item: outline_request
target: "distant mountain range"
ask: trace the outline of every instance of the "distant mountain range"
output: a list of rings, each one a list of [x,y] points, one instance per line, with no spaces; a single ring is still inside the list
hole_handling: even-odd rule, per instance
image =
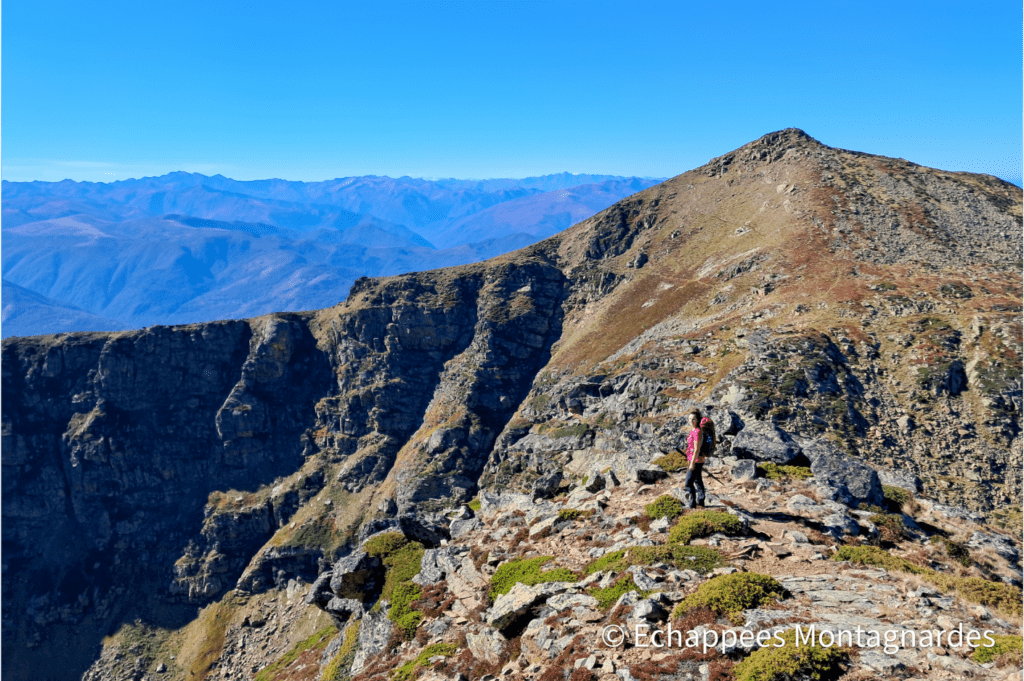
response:
[[[661,179],[563,173],[522,179],[430,180],[368,176],[309,183],[283,180],[238,181],[224,177],[178,172],[160,176],[106,183],[76,182],[2,182],[3,336],[126,328],[256,316],[276,311],[322,308],[343,300],[359,276],[382,276],[475,262],[534,243],[555,234]]]

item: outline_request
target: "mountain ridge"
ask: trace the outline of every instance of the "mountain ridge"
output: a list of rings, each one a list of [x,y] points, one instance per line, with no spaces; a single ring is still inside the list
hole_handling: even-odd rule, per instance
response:
[[[735,459],[790,464],[795,452],[825,447],[889,480],[902,479],[938,504],[964,505],[1001,524],[1018,525],[1022,475],[1014,457],[1021,444],[1020,303],[1021,196],[1004,183],[973,175],[910,168],[880,157],[831,149],[794,130],[771,134],[618,203],[556,236],[485,262],[376,279],[357,278],[344,302],[317,311],[111,334],[75,334],[3,341],[4,511],[5,611],[33,610],[35,621],[5,622],[6,673],[17,679],[55,654],[49,626],[79,626],[76,665],[88,665],[98,640],[84,631],[115,631],[134,619],[217,641],[208,612],[241,613],[241,599],[261,603],[307,583],[357,552],[367,536],[389,529],[434,546],[451,533],[446,514],[482,490],[534,493],[541,486],[583,489],[607,473],[640,475],[677,446],[686,410],[710,407]],[[211,666],[226,649],[173,648],[173,675],[229,678],[240,671]],[[142,568],[148,582],[123,594],[109,588]],[[77,551],[39,551],[34,538],[43,534]],[[92,546],[109,547],[93,571],[82,569]],[[155,616],[173,603],[181,619],[170,623]],[[837,536],[862,533],[846,524]]]
[[[405,182],[382,178],[355,178],[314,188],[304,183],[266,184],[266,191],[253,192],[252,187],[223,178],[219,184],[204,176],[178,173],[116,186],[55,183],[46,186],[4,185],[4,276],[20,286],[130,327],[251,316],[283,309],[317,309],[341,300],[356,277],[411,271],[480,260],[543,238],[649,184],[640,180],[606,180],[600,184],[576,185],[575,191],[552,198],[537,188],[504,188],[474,183],[452,187],[424,181]],[[199,286],[190,272],[196,260],[210,271]],[[237,234],[230,239],[198,226],[228,228]],[[431,240],[444,233],[445,247],[437,250]],[[126,253],[123,262],[110,262],[111,253]],[[491,217],[495,208],[508,203],[497,219]],[[232,293],[248,285],[251,290],[239,297]],[[87,233],[77,223],[91,224]]]

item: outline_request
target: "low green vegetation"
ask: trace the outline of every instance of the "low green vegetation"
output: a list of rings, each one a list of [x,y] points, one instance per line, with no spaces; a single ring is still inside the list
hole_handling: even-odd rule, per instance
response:
[[[557,516],[557,522],[562,523],[560,522],[573,521],[579,519],[587,518],[595,514],[593,510],[584,511],[577,509],[562,509]]]
[[[822,647],[816,643],[808,645],[797,645],[795,630],[790,630],[781,634],[787,645],[776,647],[772,645],[761,648],[739,663],[732,670],[736,681],[782,681],[792,679],[815,679],[838,678],[843,672],[842,666],[849,656],[847,651],[838,647]]]
[[[719,567],[723,567],[726,563],[720,552],[712,548],[699,546],[689,546],[678,544],[633,547],[612,552],[595,560],[584,570],[588,574],[606,570],[620,572],[633,565],[652,565],[656,563],[666,563],[680,569],[689,569],[704,575]]]
[[[499,566],[491,579],[490,596],[492,600],[501,595],[508,593],[516,583],[532,586],[540,583],[557,581],[576,582],[578,577],[573,572],[565,568],[556,568],[541,573],[541,567],[551,560],[554,556],[540,556],[540,557],[511,560]]]
[[[598,607],[602,610],[606,610],[615,604],[621,596],[632,591],[637,591],[641,599],[651,595],[652,591],[641,590],[634,582],[632,575],[626,575],[604,589],[596,587],[589,591],[590,595],[597,599],[598,603]]]
[[[871,516],[869,520],[878,528],[880,540],[892,543],[896,543],[907,537],[902,515],[898,514],[891,514],[879,513]]]
[[[740,535],[743,530],[742,524],[738,518],[726,512],[707,510],[701,510],[683,516],[671,530],[668,539],[670,543],[688,544],[692,539],[708,536],[718,532],[728,535]]]
[[[735,624],[742,625],[742,611],[770,603],[784,596],[785,590],[775,579],[767,575],[755,573],[734,573],[727,575],[720,575],[709,580],[700,586],[697,591],[680,602],[673,614],[673,618],[680,618],[689,610],[702,607],[706,607],[716,614],[727,616]]]
[[[589,427],[585,424],[581,423],[577,423],[572,425],[559,427],[546,434],[550,437],[555,439],[567,437],[578,437],[586,435],[589,431]]]
[[[666,455],[653,460],[652,464],[660,467],[668,473],[675,473],[685,470],[688,466],[688,462],[684,454],[678,451],[674,451]]]
[[[323,681],[343,681],[345,673],[349,670],[357,652],[358,638],[361,623],[360,619],[348,624],[344,632],[344,640],[339,650],[324,669],[322,677]]]
[[[393,621],[406,640],[413,638],[416,629],[423,617],[423,613],[410,609],[410,604],[422,597],[422,589],[413,582],[409,581],[398,584],[393,591],[388,618]]]
[[[779,465],[769,462],[765,462],[757,464],[757,471],[759,476],[774,480],[785,480],[791,478],[803,480],[814,476],[809,467],[783,465]]]
[[[409,608],[409,604],[421,596],[422,590],[410,580],[419,572],[425,548],[422,544],[410,540],[399,532],[388,532],[376,536],[364,543],[364,549],[368,554],[380,558],[386,569],[385,583],[378,604],[384,600],[390,601],[388,619],[393,621],[406,639],[412,638],[419,623],[422,619],[422,614]]]
[[[662,495],[652,503],[645,506],[645,513],[649,518],[654,519],[665,517],[671,520],[683,513],[684,508],[682,502],[674,496],[668,495]]]
[[[973,559],[970,552],[966,547],[947,538],[936,535],[930,538],[931,543],[941,544],[945,549],[948,556],[955,561],[965,567],[971,567],[974,563]]]
[[[1022,656],[1024,656],[1024,639],[1018,635],[998,635],[992,637],[995,641],[995,645],[991,647],[976,647],[970,658],[981,664],[985,664],[991,662],[1004,655],[1009,654],[1016,653],[1016,661],[1018,667]]]
[[[420,654],[415,658],[398,667],[393,674],[392,681],[410,681],[416,677],[419,670],[429,664],[430,658],[437,656],[449,657],[453,655],[457,649],[457,645],[453,643],[438,643],[426,646]]]
[[[311,650],[322,650],[337,633],[337,629],[332,625],[328,625],[299,643],[288,652],[271,665],[261,670],[256,676],[254,681],[275,681],[282,672],[305,652]]]
[[[923,579],[945,592],[954,592],[966,600],[983,605],[993,607],[1007,614],[1020,616],[1024,610],[1021,588],[976,577],[960,577],[916,565],[902,558],[893,555],[881,548],[870,546],[843,546],[832,556],[835,561],[848,561],[918,575]]]
[[[899,512],[904,505],[914,499],[913,495],[909,491],[899,487],[883,485],[883,491],[886,502],[890,511],[895,512]]]
[[[468,503],[468,507],[475,512],[479,512],[481,509],[481,502],[479,498],[475,498]]]

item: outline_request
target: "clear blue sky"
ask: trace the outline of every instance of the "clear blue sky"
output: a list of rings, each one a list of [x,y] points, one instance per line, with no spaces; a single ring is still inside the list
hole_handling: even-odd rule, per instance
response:
[[[775,129],[798,126],[827,145],[892,156],[939,168],[990,173],[1021,184],[1022,130],[1022,11],[1020,2],[614,2],[236,2],[231,0],[118,2],[7,0],[2,14],[2,178],[10,180],[112,180],[184,170],[247,179],[319,180],[354,175],[479,178],[529,176],[563,171],[651,176],[675,176]]]

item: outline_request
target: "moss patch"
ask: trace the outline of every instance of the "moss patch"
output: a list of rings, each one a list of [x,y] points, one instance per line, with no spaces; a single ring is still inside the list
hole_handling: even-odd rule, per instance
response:
[[[743,624],[741,611],[770,603],[774,600],[784,596],[784,588],[771,576],[755,573],[734,573],[713,578],[700,586],[697,591],[680,602],[672,616],[678,619],[691,609],[705,607],[717,614],[726,616],[737,625]]]
[[[757,464],[757,470],[759,475],[766,478],[774,480],[783,480],[791,478],[803,480],[814,476],[809,467],[783,465],[779,465],[769,462]]]
[[[736,665],[732,670],[736,681],[781,681],[785,679],[837,679],[843,672],[843,663],[849,658],[846,650],[836,647],[824,648],[818,645],[797,645],[795,630],[790,630],[781,634],[787,645],[776,647],[772,645],[757,650],[746,659]]]
[[[1011,635],[999,635],[992,637],[995,641],[995,645],[991,647],[985,647],[983,646],[976,648],[971,656],[972,659],[981,664],[985,664],[993,661],[1000,656],[1007,654],[1016,653],[1019,659],[1024,653],[1024,640],[1021,636]]]
[[[632,575],[628,575],[621,578],[606,588],[592,588],[588,593],[598,600],[598,607],[602,610],[606,610],[615,604],[621,596],[632,591],[637,591],[642,599],[654,592],[642,590],[635,584]]]
[[[372,538],[364,544],[364,549],[368,554],[380,558],[387,570],[385,581],[381,597],[392,602],[395,589],[401,584],[408,581],[419,572],[425,548],[422,544],[407,539],[403,534],[396,532],[382,534]]]
[[[562,509],[557,516],[557,522],[561,522],[572,521],[578,519],[590,517],[594,514],[594,510],[583,511],[576,509]]]
[[[884,496],[890,511],[897,512],[901,510],[904,505],[914,499],[913,495],[909,491],[899,487],[883,485],[883,490]]]
[[[513,560],[500,565],[491,579],[490,597],[493,599],[509,592],[516,583],[521,583],[530,586],[545,582],[560,581],[573,582],[577,581],[577,576],[571,571],[565,568],[557,568],[543,572],[539,569],[554,557],[552,556],[541,556],[533,558]]]
[[[410,609],[410,604],[423,596],[421,587],[410,581],[399,583],[393,590],[390,609],[388,613],[388,619],[393,621],[407,641],[415,635],[415,631],[418,625],[423,618],[423,613]]]
[[[645,512],[648,517],[655,519],[666,517],[671,520],[683,513],[683,503],[672,495],[662,495],[652,503],[645,506]]]
[[[685,470],[688,466],[688,462],[684,454],[678,451],[674,451],[666,455],[653,460],[652,464],[660,467],[668,473],[675,473]]]
[[[742,524],[737,517],[725,512],[705,510],[691,513],[683,516],[671,530],[668,539],[670,543],[687,544],[693,539],[710,535],[719,532],[728,535],[740,535],[743,530]]]
[[[713,548],[678,544],[667,544],[654,546],[632,547],[607,554],[589,564],[584,571],[588,574],[603,570],[622,571],[633,565],[651,565],[657,563],[668,563],[680,569],[691,569],[703,575],[726,564],[722,554]]]

